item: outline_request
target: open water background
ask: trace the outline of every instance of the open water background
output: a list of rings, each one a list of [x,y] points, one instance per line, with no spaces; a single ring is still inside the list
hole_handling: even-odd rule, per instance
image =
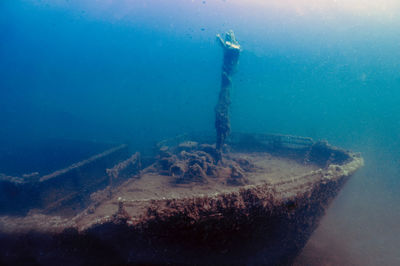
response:
[[[337,198],[296,263],[300,265],[399,265],[400,204],[400,2],[392,0],[373,1],[351,0],[313,0],[249,1],[147,0],[98,1],[80,0],[1,0],[0,5],[0,142],[3,148],[1,158],[7,158],[6,151],[21,143],[41,143],[49,139],[84,140],[121,143],[127,141],[139,149],[152,145],[155,141],[182,133],[203,132],[214,134],[214,110],[219,88],[222,53],[215,40],[215,34],[233,29],[243,49],[238,69],[233,81],[231,117],[232,131],[279,133],[326,139],[332,144],[363,153],[366,165],[349,182]],[[27,160],[21,155],[20,161],[15,156],[14,166]],[[8,171],[2,163],[0,172]]]

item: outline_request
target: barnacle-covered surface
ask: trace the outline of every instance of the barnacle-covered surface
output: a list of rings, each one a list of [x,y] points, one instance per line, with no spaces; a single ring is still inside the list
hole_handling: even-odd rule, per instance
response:
[[[25,217],[0,217],[0,262],[14,263],[24,259],[48,265],[61,262],[59,258],[66,258],[65,264],[165,263],[202,264],[289,264],[301,250],[317,225],[326,208],[352,173],[362,166],[363,161],[360,156],[334,148],[325,143],[313,143],[304,147],[286,148],[275,138],[264,140],[265,148],[259,143],[256,149],[245,151],[238,144],[230,153],[228,147],[221,163],[214,163],[211,145],[185,141],[173,147],[161,146],[157,160],[150,166],[142,170],[139,178],[130,179],[117,187],[105,189],[92,194],[92,204],[84,211],[73,217],[48,215],[33,211]],[[238,178],[232,166],[240,168],[242,177]],[[189,168],[196,164],[197,172]],[[208,171],[209,167],[215,167],[214,171]],[[318,157],[319,152],[325,159]],[[233,179],[241,182],[229,182]]]

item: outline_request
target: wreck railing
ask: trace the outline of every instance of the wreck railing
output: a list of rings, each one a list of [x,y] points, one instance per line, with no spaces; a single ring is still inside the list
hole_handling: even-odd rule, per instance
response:
[[[110,179],[109,175],[106,171],[107,168],[112,168],[113,166],[129,156],[128,146],[124,144],[110,149],[86,159],[54,172],[40,177],[39,175],[18,177],[9,176],[4,174],[0,174],[0,214],[9,213],[22,214],[33,208],[37,208],[51,212],[62,206],[69,206],[71,212],[84,208],[88,204],[89,200],[90,194],[97,190],[102,189],[110,185]]]

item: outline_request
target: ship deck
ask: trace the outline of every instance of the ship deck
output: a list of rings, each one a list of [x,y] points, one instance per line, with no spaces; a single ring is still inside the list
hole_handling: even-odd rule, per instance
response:
[[[243,186],[234,186],[227,184],[223,178],[208,179],[206,183],[201,183],[177,184],[173,182],[173,177],[160,174],[150,166],[142,170],[140,174],[133,178],[129,179],[120,185],[113,188],[111,193],[108,188],[94,193],[91,195],[92,204],[78,215],[71,216],[71,212],[64,213],[57,213],[57,215],[50,215],[42,214],[40,210],[32,210],[27,216],[0,216],[0,228],[2,232],[21,231],[28,229],[34,229],[40,231],[57,231],[67,227],[74,227],[84,229],[111,217],[114,214],[118,212],[120,202],[123,202],[124,210],[128,213],[132,220],[139,219],[146,211],[150,202],[154,200],[158,200],[192,198],[217,195],[238,191]],[[267,183],[272,185],[287,180],[291,180],[296,177],[302,176],[320,168],[314,164],[305,164],[296,160],[283,157],[277,157],[265,152],[255,152],[249,153],[239,152],[229,154],[233,158],[244,158],[254,164],[255,168],[250,172],[246,176],[249,181],[249,186]]]
[[[123,202],[124,210],[134,219],[138,219],[146,210],[149,201],[154,200],[193,198],[228,193],[237,191],[242,187],[229,185],[219,178],[209,179],[207,183],[201,183],[177,184],[173,182],[173,178],[169,176],[161,175],[150,167],[143,170],[139,179],[130,179],[114,190],[110,199],[104,200],[99,194],[99,202],[91,206],[85,214],[80,216],[76,221],[79,227],[85,227],[105,217],[109,217],[118,211],[119,202]],[[282,157],[277,157],[265,152],[255,152],[253,153],[236,153],[230,154],[232,157],[245,158],[256,166],[254,170],[250,172],[246,176],[250,182],[249,185],[257,185],[267,183],[272,185],[286,180],[290,180],[296,177],[304,175],[320,168],[313,164],[306,164],[290,159]]]

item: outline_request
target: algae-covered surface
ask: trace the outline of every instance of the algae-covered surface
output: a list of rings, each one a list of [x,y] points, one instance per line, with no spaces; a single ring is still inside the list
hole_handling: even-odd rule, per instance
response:
[[[152,200],[177,199],[201,197],[222,194],[237,191],[244,185],[274,184],[297,177],[318,169],[317,165],[303,163],[292,159],[281,157],[276,157],[266,152],[256,152],[252,153],[234,153],[226,154],[225,158],[245,160],[247,165],[252,165],[245,173],[246,183],[241,186],[228,183],[232,173],[232,168],[220,166],[221,170],[214,176],[203,176],[204,180],[199,180],[183,183],[177,183],[178,177],[160,173],[159,161],[141,171],[140,174],[134,176],[117,187],[113,188],[111,194],[108,188],[91,194],[92,202],[88,209],[76,216],[64,215],[61,211],[52,216],[40,214],[40,210],[33,210],[25,217],[4,216],[0,217],[2,231],[25,230],[36,229],[40,231],[56,231],[71,226],[79,228],[85,228],[102,220],[109,218],[117,212],[119,204],[122,200],[125,209],[129,215],[138,219],[144,214],[148,207],[148,203]]]
[[[123,200],[125,209],[129,215],[138,218],[145,213],[145,211],[148,206],[149,201],[156,200],[192,198],[210,196],[237,191],[239,191],[240,187],[227,184],[226,176],[217,176],[209,177],[202,182],[197,182],[186,184],[178,184],[174,183],[175,177],[161,175],[151,167],[142,172],[139,179],[128,180],[115,191],[112,198],[101,203],[97,206],[93,212],[83,217],[77,221],[78,226],[81,225],[86,226],[96,220],[114,214],[118,209],[118,203]],[[251,172],[246,173],[246,177],[249,185],[255,185],[278,182],[311,172],[312,170],[316,170],[317,166],[301,164],[293,160],[281,158],[275,158],[267,153],[243,154],[233,154],[233,157],[245,158],[255,165]]]

